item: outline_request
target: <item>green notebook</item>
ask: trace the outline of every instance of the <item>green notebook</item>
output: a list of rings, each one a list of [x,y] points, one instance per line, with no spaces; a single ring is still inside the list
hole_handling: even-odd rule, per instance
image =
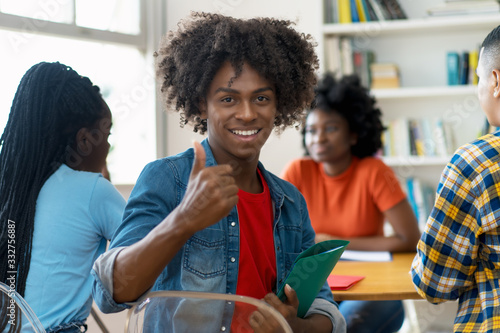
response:
[[[330,240],[318,243],[305,250],[296,258],[291,270],[277,295],[283,302],[286,298],[284,288],[287,283],[296,291],[299,301],[298,316],[303,318],[338,261],[349,242],[342,240]]]

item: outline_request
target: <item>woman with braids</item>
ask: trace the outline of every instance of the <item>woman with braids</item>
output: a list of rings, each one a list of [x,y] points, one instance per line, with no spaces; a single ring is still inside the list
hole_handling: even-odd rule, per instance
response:
[[[314,106],[308,113],[303,130],[303,141],[307,157],[292,161],[281,176],[296,186],[304,196],[308,207],[312,225],[316,233],[316,242],[332,239],[344,239],[350,241],[348,248],[352,250],[383,251],[399,252],[414,251],[419,237],[419,231],[416,218],[392,170],[379,159],[373,156],[381,146],[381,134],[384,129],[380,119],[382,113],[375,106],[375,100],[369,95],[368,90],[361,86],[358,76],[346,76],[337,81],[332,75],[327,74],[318,84]],[[396,332],[402,325],[404,318],[403,304],[399,301],[376,302],[370,301],[345,301],[340,304],[340,310],[346,319],[348,332]],[[395,234],[385,237],[383,228],[385,219],[391,224]]]
[[[345,324],[327,284],[323,286],[304,318],[297,318],[298,300],[295,291],[288,286],[284,289],[287,299],[283,302],[273,293],[280,288],[296,256],[313,244],[315,235],[310,223],[304,199],[295,187],[267,171],[259,161],[259,152],[274,129],[282,129],[295,123],[313,99],[318,63],[310,38],[294,30],[289,21],[260,18],[245,20],[212,14],[193,13],[190,20],[178,25],[178,31],[169,33],[156,53],[157,73],[167,105],[181,112],[183,123],[193,123],[195,131],[207,134],[207,138],[183,153],[155,161],[146,166],[136,183],[124,212],[124,220],[114,236],[109,250],[95,262],[94,300],[104,312],[119,311],[128,307],[148,290],[186,290],[236,294],[263,299],[283,315],[295,332],[345,332]],[[196,312],[193,307],[187,307],[190,324],[200,324],[199,330],[191,328],[192,332],[229,331],[235,320],[217,306],[212,313]],[[172,318],[163,313],[159,319],[147,321],[158,331],[167,331],[167,325],[178,325]],[[252,317],[248,323],[258,332],[270,321],[261,322]],[[174,311],[179,317],[181,304]]]
[[[81,332],[86,330],[85,322],[90,312],[92,302],[91,293],[92,279],[90,272],[93,262],[105,250],[107,242],[121,221],[125,200],[108,180],[99,173],[106,168],[106,158],[109,148],[108,140],[111,124],[111,113],[98,88],[87,77],[83,77],[69,67],[59,63],[42,62],[31,67],[22,78],[14,98],[8,121],[0,141],[0,219],[1,223],[0,252],[0,273],[2,282],[15,287],[33,309],[48,332]],[[15,259],[7,255],[8,243],[15,249]],[[14,237],[8,237],[10,229],[14,230]]]

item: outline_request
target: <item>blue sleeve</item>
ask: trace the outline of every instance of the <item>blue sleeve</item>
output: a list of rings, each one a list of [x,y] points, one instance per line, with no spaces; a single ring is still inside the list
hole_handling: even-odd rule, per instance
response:
[[[124,210],[126,204],[125,200],[114,186],[109,181],[102,177],[99,177],[94,188],[90,202],[89,210],[93,220],[96,225],[97,230],[99,230],[102,236],[109,240],[111,239],[115,231],[121,223]]]
[[[115,232],[110,245],[110,249],[96,260],[92,272],[94,279],[92,292],[94,300],[100,309],[106,313],[119,311],[128,308],[131,304],[117,304],[113,299],[113,273],[114,261],[120,250],[135,243],[143,238],[167,216],[177,205],[181,194],[176,189],[174,172],[164,160],[158,160],[147,165],[139,177],[127,203],[123,217],[123,221]]]
[[[181,193],[177,190],[174,171],[166,160],[158,160],[147,165],[141,173],[132,191],[125,209],[123,217],[123,221],[113,237],[110,248],[132,245],[143,238],[154,228],[163,221],[180,202],[181,197]]]

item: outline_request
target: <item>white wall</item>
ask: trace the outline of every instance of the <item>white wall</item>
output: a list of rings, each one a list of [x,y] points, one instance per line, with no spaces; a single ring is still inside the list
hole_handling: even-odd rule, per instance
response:
[[[318,42],[321,35],[321,7],[322,1],[316,0],[312,1],[296,0],[235,0],[167,0],[167,26],[168,30],[175,29],[178,21],[188,16],[192,11],[218,12],[227,15],[244,18],[259,16],[273,17],[292,20],[297,23],[296,29],[301,32],[312,35]],[[300,132],[290,127],[279,136],[272,134],[262,151],[260,159],[269,171],[279,174],[290,160],[303,155]],[[167,119],[167,154],[170,155],[178,153],[190,147],[193,139],[200,141],[205,137],[191,131],[193,127],[187,126],[179,128],[179,117],[177,113],[169,112]]]

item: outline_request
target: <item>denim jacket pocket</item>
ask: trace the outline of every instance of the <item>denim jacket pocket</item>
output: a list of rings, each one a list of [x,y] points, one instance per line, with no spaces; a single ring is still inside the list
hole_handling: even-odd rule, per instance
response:
[[[185,246],[183,264],[183,268],[202,278],[209,278],[226,274],[225,247],[224,230],[208,228],[194,234],[187,242]]]

